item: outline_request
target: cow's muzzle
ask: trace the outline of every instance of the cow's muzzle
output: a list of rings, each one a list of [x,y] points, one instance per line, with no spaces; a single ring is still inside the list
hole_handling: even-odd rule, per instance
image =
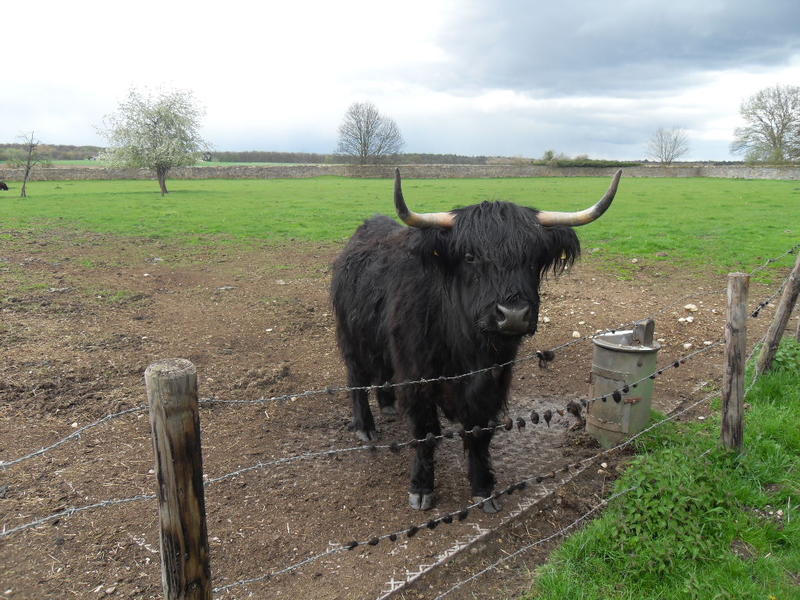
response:
[[[531,311],[529,306],[514,307],[512,308],[497,303],[496,310],[497,332],[507,335],[523,335],[531,332]]]

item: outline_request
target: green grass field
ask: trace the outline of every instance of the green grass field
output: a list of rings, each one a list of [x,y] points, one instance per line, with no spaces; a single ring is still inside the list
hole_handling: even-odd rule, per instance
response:
[[[290,238],[314,241],[332,241],[347,238],[364,219],[377,213],[393,214],[391,180],[325,177],[308,179],[242,180],[168,180],[171,193],[162,199],[154,181],[94,181],[30,182],[28,199],[16,197],[17,184],[0,197],[0,223],[3,229],[26,228],[62,228],[127,236],[166,237],[194,241],[212,238],[240,244],[249,240],[281,242]],[[672,264],[709,265],[720,270],[749,269],[762,258],[779,254],[800,240],[800,182],[706,179],[623,179],[616,200],[605,217],[579,230],[584,249],[598,248],[601,256],[638,258],[643,261],[668,261]],[[587,207],[603,194],[610,180],[603,178],[512,178],[506,179],[472,179],[404,180],[404,193],[414,210],[438,211],[483,201],[501,199],[552,210],[572,210]]]

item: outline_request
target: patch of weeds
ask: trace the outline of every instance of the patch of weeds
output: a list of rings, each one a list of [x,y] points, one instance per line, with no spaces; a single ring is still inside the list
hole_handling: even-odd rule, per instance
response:
[[[31,283],[22,286],[19,288],[23,291],[37,291],[51,288],[50,284],[44,283]]]
[[[613,550],[630,558],[624,578],[668,577],[685,561],[714,561],[718,555],[718,548],[725,538],[734,502],[731,492],[723,487],[717,472],[716,462],[726,458],[718,455],[714,464],[708,459],[697,464],[690,460],[683,449],[668,449],[659,453],[658,460],[643,460],[630,471],[623,485],[635,487],[618,506],[618,527],[612,530],[610,541]]]
[[[778,370],[791,371],[800,374],[800,341],[790,338],[785,338],[780,345],[773,361],[773,370],[780,371]]]
[[[82,258],[77,261],[79,265],[85,268],[90,269],[94,269],[98,267],[98,264],[94,260],[87,258]]]

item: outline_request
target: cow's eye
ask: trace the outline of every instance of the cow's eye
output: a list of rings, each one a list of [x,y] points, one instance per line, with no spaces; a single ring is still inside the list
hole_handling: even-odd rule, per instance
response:
[[[475,258],[473,254],[469,253],[466,253],[464,257],[464,260],[468,263],[473,263],[475,262]]]

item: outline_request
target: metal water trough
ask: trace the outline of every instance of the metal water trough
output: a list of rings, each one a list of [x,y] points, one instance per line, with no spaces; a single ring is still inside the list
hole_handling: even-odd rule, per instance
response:
[[[586,429],[603,447],[608,448],[618,444],[628,437],[642,430],[647,424],[650,414],[654,381],[648,378],[634,386],[630,385],[656,370],[657,356],[660,344],[653,341],[655,323],[651,318],[635,323],[632,330],[618,331],[594,338],[594,348],[590,380],[592,384],[592,398],[603,398],[592,403],[587,412]],[[627,386],[628,391],[613,395],[616,390],[622,390]]]

